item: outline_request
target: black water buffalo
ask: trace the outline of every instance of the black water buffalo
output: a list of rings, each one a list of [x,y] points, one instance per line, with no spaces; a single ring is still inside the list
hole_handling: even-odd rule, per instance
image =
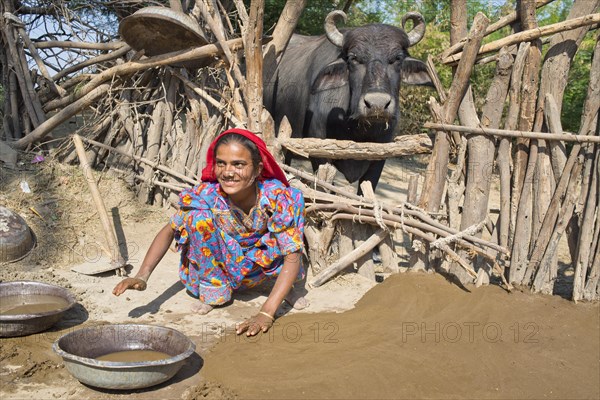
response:
[[[407,19],[413,20],[414,28],[407,33],[403,29],[385,24],[372,24],[339,32],[335,24],[336,19],[346,19],[342,11],[334,11],[327,16],[325,23],[326,35],[315,37],[294,34],[275,72],[265,72],[264,104],[273,116],[277,125],[285,115],[291,123],[294,137],[309,137],[352,140],[358,142],[391,142],[399,117],[398,97],[401,81],[408,84],[431,84],[425,64],[409,56],[408,48],[421,40],[425,31],[425,22],[419,13],[407,13],[402,20],[403,28]],[[334,165],[350,182],[370,180],[374,188],[380,177],[385,161],[333,160]],[[325,160],[313,160],[314,169]]]

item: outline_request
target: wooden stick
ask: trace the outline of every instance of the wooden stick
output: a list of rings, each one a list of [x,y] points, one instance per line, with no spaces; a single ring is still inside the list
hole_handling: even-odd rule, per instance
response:
[[[165,110],[167,109],[166,102],[162,97],[155,105],[148,123],[148,128],[145,135],[146,149],[145,157],[151,160],[156,160],[157,163],[160,162],[159,154],[164,130],[164,121]],[[147,183],[142,184],[138,193],[138,199],[144,203],[147,203],[150,199],[151,192],[152,188]],[[168,72],[166,76],[162,74],[161,78],[165,87],[170,87],[171,76]],[[154,173],[153,169],[145,168],[143,174],[145,181],[150,179]]]
[[[538,142],[533,140],[528,142],[522,141],[515,157],[515,169],[514,190],[519,192],[518,205],[516,211],[516,222],[511,250],[510,271],[510,282],[527,284],[524,278],[528,273],[528,257],[530,250],[533,229],[532,216],[534,210],[533,197],[533,179],[536,173],[538,152]],[[533,131],[535,124],[537,94],[539,90],[539,71],[541,64],[541,41],[539,39],[533,41],[529,49],[523,72],[523,82],[521,86],[521,107],[518,122],[518,129],[522,131]],[[534,3],[530,0],[519,2],[522,29],[533,29],[538,27],[536,17]]]
[[[478,135],[468,137],[468,164],[462,216],[460,228],[463,231],[473,225],[488,218],[489,200],[495,152],[495,145],[493,137]],[[499,60],[496,66],[496,73],[488,90],[482,112],[481,123],[484,127],[497,128],[500,123],[509,86],[510,75],[513,62],[512,55],[504,48],[500,50]],[[484,283],[488,284],[490,271],[487,264],[483,264],[474,258],[474,265]],[[463,255],[462,251],[457,254]],[[462,280],[461,276],[456,277]]]
[[[440,78],[435,67],[434,61],[432,56],[428,55],[426,66],[427,66],[427,70],[437,92],[441,103],[445,103],[447,99],[447,95]]]
[[[50,86],[50,89],[57,95],[62,96],[67,92],[55,83],[50,76],[45,64],[44,64],[39,55],[36,48],[31,41],[27,33],[24,28],[24,25],[18,25],[18,31],[25,44],[26,44],[30,52],[31,56],[34,60],[39,69],[40,72]]]
[[[514,234],[516,223],[517,210],[525,171],[524,161],[527,157],[528,139],[519,138],[514,145],[515,158],[513,163],[511,157],[512,152],[505,153],[507,165],[501,168],[511,169],[511,164],[514,165],[512,176],[512,183],[510,177],[510,172],[507,173],[508,178],[505,177],[506,191],[510,197],[507,210],[508,236],[508,246],[512,248],[512,238]],[[531,43],[528,42],[520,44],[517,52],[511,77],[511,84],[509,90],[509,106],[504,127],[507,130],[514,130],[518,127],[522,101],[521,96],[523,84],[523,75],[531,47]],[[504,146],[503,151],[512,150],[511,142],[504,138]]]
[[[448,232],[449,228],[440,224],[436,226],[427,222],[423,222],[408,217],[411,210],[406,210],[406,215],[398,215],[385,213],[381,216],[384,223],[390,222],[417,228],[426,232],[430,232],[442,237],[446,237],[460,232],[452,229],[452,233]],[[375,221],[374,211],[369,209],[362,209],[350,204],[344,203],[333,203],[329,204],[320,204],[309,206],[306,210],[307,214],[318,211],[327,210],[343,211],[347,213],[351,213],[360,218],[364,216],[371,218],[369,221]],[[509,253],[507,249],[499,246],[494,243],[472,235],[467,234],[457,241],[457,243],[494,259],[495,256],[484,252],[483,250],[474,250],[478,248],[470,243],[471,242],[482,247],[487,247],[497,252],[508,255]]]
[[[34,104],[37,98],[33,86],[27,65],[22,63],[15,36],[13,34],[13,30],[11,26],[7,24],[4,27],[4,32],[8,46],[8,52],[12,60],[15,73],[25,108],[35,129],[42,123],[45,118],[42,110],[41,112],[41,105],[36,105]],[[17,108],[13,112],[17,113]],[[22,69],[24,65],[26,69]]]
[[[489,19],[480,12],[475,17],[471,30],[468,37],[468,43],[465,47],[465,52],[466,56],[459,62],[454,79],[448,93],[448,99],[443,108],[443,118],[442,122],[449,122],[454,121],[460,104],[467,90],[477,51],[482,40],[485,29],[489,23]],[[445,132],[436,134],[436,143],[428,168],[428,173],[423,188],[422,196],[420,202],[420,206],[430,211],[437,211],[442,201],[442,195],[444,191],[448,167],[448,153],[449,149]]]
[[[423,126],[426,128],[448,131],[453,131],[470,134],[480,134],[504,137],[511,137],[533,139],[541,139],[549,141],[562,141],[582,143],[600,143],[600,137],[596,136],[582,135],[567,133],[558,134],[554,133],[533,132],[514,130],[507,130],[478,127],[466,127],[458,125],[448,124],[443,124],[430,122],[426,122]]]
[[[63,48],[68,48],[85,49],[106,51],[115,50],[127,45],[124,41],[118,41],[103,43],[84,42],[66,41],[37,41],[39,42],[34,42],[34,46],[38,49],[43,49],[56,47]]]
[[[13,132],[13,139],[20,139],[23,135],[22,125],[19,117],[20,117],[18,110],[18,89],[17,76],[15,70],[8,70],[9,77],[8,82],[8,95],[10,98],[10,115],[12,124]],[[5,110],[6,113],[9,110]]]
[[[569,190],[574,190],[574,184],[581,171],[581,164],[575,162],[578,161],[581,145],[576,144],[572,149],[559,182],[555,190],[540,230],[532,247],[533,249],[529,258],[529,264],[532,269],[536,270],[546,250],[547,246],[555,227],[555,223],[560,214],[561,209],[560,206],[564,198],[569,192]]]
[[[119,269],[123,276],[126,272],[124,268],[126,261],[122,258],[114,229],[111,223],[95,179],[92,173],[92,168],[88,162],[83,144],[79,136],[75,134],[72,138],[79,158],[82,171],[87,182],[94,201],[109,248],[111,256],[111,263],[114,267]]]
[[[544,114],[546,119],[546,124],[550,132],[555,134],[559,134],[563,132],[562,125],[560,119],[560,113],[559,108],[552,94],[548,93],[545,98]],[[548,141],[550,147],[551,157],[551,162],[555,181],[559,181],[567,159],[564,141]]]
[[[248,24],[244,26],[244,46],[246,62],[246,79],[243,88],[247,114],[247,126],[250,131],[259,133],[262,132],[262,121],[261,121],[263,105],[263,64],[262,43],[264,7],[264,0],[251,0]]]
[[[360,143],[348,140],[321,139],[311,138],[295,139],[291,138],[287,139],[277,138],[280,144],[287,149],[297,154],[304,154],[308,157],[315,158],[342,159],[367,160],[383,160],[388,158],[416,154],[427,153],[431,151],[432,143],[428,135],[424,134],[419,134],[415,135],[406,135],[398,136],[394,142],[386,143],[360,142]]]
[[[112,80],[116,77],[133,73],[161,66],[189,61],[205,59],[214,57],[219,54],[219,47],[212,44],[186,50],[182,50],[151,57],[143,60],[129,62],[109,68],[94,76],[92,80],[86,84],[79,90],[71,95],[59,100],[48,103],[45,107],[46,111],[52,110],[62,107],[79,99],[89,93],[104,82]],[[237,38],[226,42],[230,49],[234,51],[240,48],[242,44],[241,38]]]
[[[391,206],[384,202],[380,203],[384,210],[391,214],[401,214],[409,215],[419,219],[429,226],[447,234],[454,234],[459,231],[448,227],[433,219],[424,212],[416,207],[407,203],[403,203],[399,206]],[[322,181],[310,174],[292,167],[285,165],[280,165],[283,170],[308,180],[326,189],[358,202],[361,205],[374,206],[368,200],[361,196],[354,194]],[[470,236],[467,239],[491,248],[497,251],[505,254],[509,254],[508,249],[476,237]],[[325,200],[335,202],[336,197],[330,194],[319,192]],[[308,213],[314,208],[316,210],[318,206],[312,206],[307,208]],[[390,215],[390,218],[401,218],[397,216]],[[310,194],[306,198],[308,199],[312,198]],[[330,207],[330,205],[324,205],[324,207]],[[344,206],[349,204],[345,201]],[[357,214],[359,209],[355,209]]]
[[[564,21],[561,22],[523,31],[484,45],[480,47],[477,56],[498,50],[503,47],[537,39],[542,37],[592,24],[600,23],[600,13],[586,15],[582,17]],[[444,64],[450,64],[458,62],[463,56],[463,52],[442,58],[441,62]]]
[[[516,21],[518,17],[517,11],[513,11],[487,27],[485,31],[485,37],[492,33]],[[467,41],[466,37],[450,47],[439,56],[444,59],[455,53],[459,52],[464,46]],[[536,8],[539,8],[555,0],[536,0]]]
[[[313,287],[318,287],[327,281],[348,266],[366,254],[370,251],[385,238],[389,233],[385,230],[381,229],[379,230],[351,252],[341,258],[336,262],[320,272],[309,284]]]
[[[233,55],[233,51],[229,46],[225,36],[225,30],[218,12],[214,1],[206,0],[196,1],[194,9],[191,13],[198,15],[197,8],[217,40],[219,46],[218,46],[225,62],[231,68],[239,86],[242,87],[245,85],[245,79]],[[212,2],[212,6],[210,8],[208,2]],[[214,10],[215,16],[211,12],[211,8]],[[230,82],[231,89],[235,88],[231,84],[232,82]]]
[[[561,208],[560,217],[554,230],[543,258],[537,271],[537,275],[535,276],[532,288],[535,291],[540,291],[547,273],[550,269],[549,263],[553,261],[558,245],[559,241],[566,228],[574,210],[576,199],[575,190],[569,192]],[[576,186],[580,180],[580,175],[577,180],[573,185]],[[578,163],[584,162],[580,156]]]
[[[457,254],[446,245],[441,245],[440,248],[463,268],[473,277],[477,276],[476,272]],[[333,220],[344,219],[356,221],[357,220],[362,223],[376,223],[376,218],[359,216],[358,218],[352,215],[337,214],[333,218]],[[432,243],[435,239],[435,236],[422,232],[421,230],[404,226],[403,228],[406,232],[417,236]],[[396,229],[401,228],[401,224],[387,221],[387,225]]]
[[[594,227],[598,222],[598,216],[596,215],[598,210],[597,197],[597,189],[598,177],[597,168],[593,168],[593,171],[588,170],[586,164],[586,169],[583,178],[589,182],[585,200],[586,200],[585,206],[580,221],[580,233],[578,239],[578,246],[576,258],[574,261],[575,269],[572,299],[577,301],[582,299],[589,267],[590,267],[590,254],[592,250]],[[597,149],[595,158],[585,162],[591,166],[592,161],[598,162],[598,153]]]
[[[57,81],[66,76],[74,72],[79,71],[89,66],[96,65],[112,60],[119,58],[127,54],[131,50],[131,46],[125,45],[109,53],[100,55],[86,60],[79,63],[66,68],[55,74],[52,78],[53,81]]]
[[[392,237],[392,232],[391,232],[378,246],[381,257],[381,262],[384,268],[394,273],[398,273],[399,271],[397,254],[394,249],[394,245]],[[377,199],[374,192],[370,181],[365,181],[360,185],[363,195],[367,198],[376,203]],[[374,212],[374,215],[380,214],[380,218],[383,210],[380,207],[379,211]]]
[[[134,178],[148,184],[150,186],[157,186],[171,190],[175,192],[180,192],[187,188],[184,186],[171,184],[171,183],[155,180],[157,179],[149,178],[145,178],[144,176],[140,175],[135,175]]]
[[[104,84],[99,86],[75,102],[69,105],[48,119],[23,138],[12,144],[13,148],[21,150],[26,148],[29,145],[41,139],[53,129],[79,112],[88,106],[98,98],[103,95],[109,90],[110,86],[109,84]]]
[[[269,71],[268,67],[272,68],[273,66],[268,64],[275,61],[280,54],[284,51],[295,29],[300,18],[301,14],[305,7],[307,0],[287,0],[273,32],[273,41],[266,46],[264,50],[265,66],[265,70]]]
[[[589,262],[591,266],[587,279],[583,293],[583,298],[590,301],[600,299],[600,223],[596,220],[596,227],[593,240],[592,239],[590,259]],[[595,173],[598,177],[596,181],[596,187],[598,210],[597,212],[600,213],[600,152],[597,149]]]

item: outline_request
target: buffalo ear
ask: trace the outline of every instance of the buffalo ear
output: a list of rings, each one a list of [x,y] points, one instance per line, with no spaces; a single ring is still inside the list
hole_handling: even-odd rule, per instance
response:
[[[311,89],[312,94],[331,89],[342,87],[348,84],[348,69],[345,61],[341,60],[336,60],[323,68],[319,73],[313,83]]]
[[[424,85],[433,86],[432,81],[427,71],[426,65],[422,61],[409,57],[408,57],[403,60],[401,71],[401,78],[403,83],[413,85]]]

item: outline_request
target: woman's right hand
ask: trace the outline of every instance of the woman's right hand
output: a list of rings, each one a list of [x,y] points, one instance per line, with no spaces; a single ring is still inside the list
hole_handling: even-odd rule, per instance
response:
[[[147,286],[146,282],[142,279],[138,278],[134,278],[128,277],[123,280],[118,284],[115,287],[112,292],[115,296],[119,296],[124,292],[129,289],[134,289],[140,291],[145,290]]]

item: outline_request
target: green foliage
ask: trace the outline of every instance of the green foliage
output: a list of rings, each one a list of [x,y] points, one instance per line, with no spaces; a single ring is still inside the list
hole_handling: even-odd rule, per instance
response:
[[[296,33],[307,35],[318,35],[323,33],[323,22],[326,15],[331,11],[337,9],[337,2],[332,0],[309,0],[303,12],[296,29]],[[264,29],[267,34],[270,33],[277,22],[286,2],[285,0],[265,0]],[[249,0],[243,1],[247,5],[251,4]]]
[[[566,131],[577,133],[580,127],[580,121],[584,102],[587,95],[592,58],[596,39],[595,40],[596,33],[591,30],[586,36],[582,42],[573,60],[569,73],[568,84],[564,93],[561,116],[563,128]]]

